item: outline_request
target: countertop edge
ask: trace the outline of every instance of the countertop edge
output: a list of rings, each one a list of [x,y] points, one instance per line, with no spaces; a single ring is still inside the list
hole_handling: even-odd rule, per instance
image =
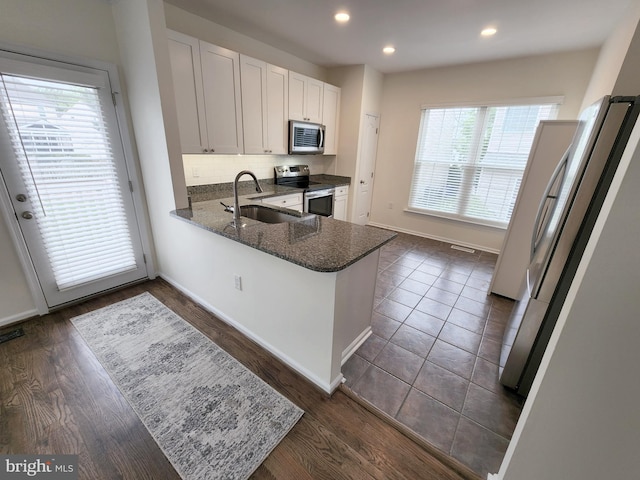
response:
[[[170,216],[202,229],[259,251],[276,257],[307,269],[321,273],[335,273],[343,270],[385,245],[398,236],[396,232],[388,231],[390,236],[373,247],[365,251],[347,262],[334,266],[324,268],[311,264],[303,262],[270,249],[260,248],[232,235],[225,235],[224,231],[209,227],[199,222],[187,218],[179,213],[181,211],[185,213],[190,209],[177,209],[169,212]],[[377,227],[368,226],[368,228],[375,228],[380,230],[384,230]],[[335,222],[340,220],[331,220]]]

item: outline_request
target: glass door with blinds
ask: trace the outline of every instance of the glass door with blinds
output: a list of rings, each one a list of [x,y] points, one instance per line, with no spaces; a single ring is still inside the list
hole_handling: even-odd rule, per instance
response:
[[[34,64],[10,58],[0,58],[0,169],[30,258],[49,308],[147,277],[142,244],[107,71],[88,69],[68,69],[55,66]]]

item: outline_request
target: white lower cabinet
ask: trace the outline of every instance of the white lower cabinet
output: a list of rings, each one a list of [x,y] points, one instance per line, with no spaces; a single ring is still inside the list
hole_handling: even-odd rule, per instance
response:
[[[267,198],[262,200],[262,203],[290,209],[300,211],[300,213],[303,209],[303,193],[298,193],[296,194],[292,194],[274,197]]]
[[[348,196],[349,186],[341,186],[335,188],[334,201],[334,209],[333,218],[339,220],[347,221],[347,216]]]

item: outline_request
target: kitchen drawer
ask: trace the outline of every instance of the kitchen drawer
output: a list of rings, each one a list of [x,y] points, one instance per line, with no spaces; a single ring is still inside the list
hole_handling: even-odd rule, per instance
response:
[[[266,198],[262,200],[262,204],[263,203],[286,208],[300,209],[303,202],[303,193],[298,193],[296,194],[292,194],[281,196]]]
[[[349,188],[350,187],[346,186],[335,187],[335,196],[338,197],[348,195]]]

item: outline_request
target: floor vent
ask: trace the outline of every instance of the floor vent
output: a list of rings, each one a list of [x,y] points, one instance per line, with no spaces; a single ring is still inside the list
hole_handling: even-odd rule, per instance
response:
[[[475,253],[475,250],[473,249],[457,245],[451,245],[451,249],[453,249],[469,253]]]
[[[0,335],[0,343],[3,343],[16,338],[20,337],[24,335],[24,332],[22,328],[17,328],[19,329],[16,329]]]

